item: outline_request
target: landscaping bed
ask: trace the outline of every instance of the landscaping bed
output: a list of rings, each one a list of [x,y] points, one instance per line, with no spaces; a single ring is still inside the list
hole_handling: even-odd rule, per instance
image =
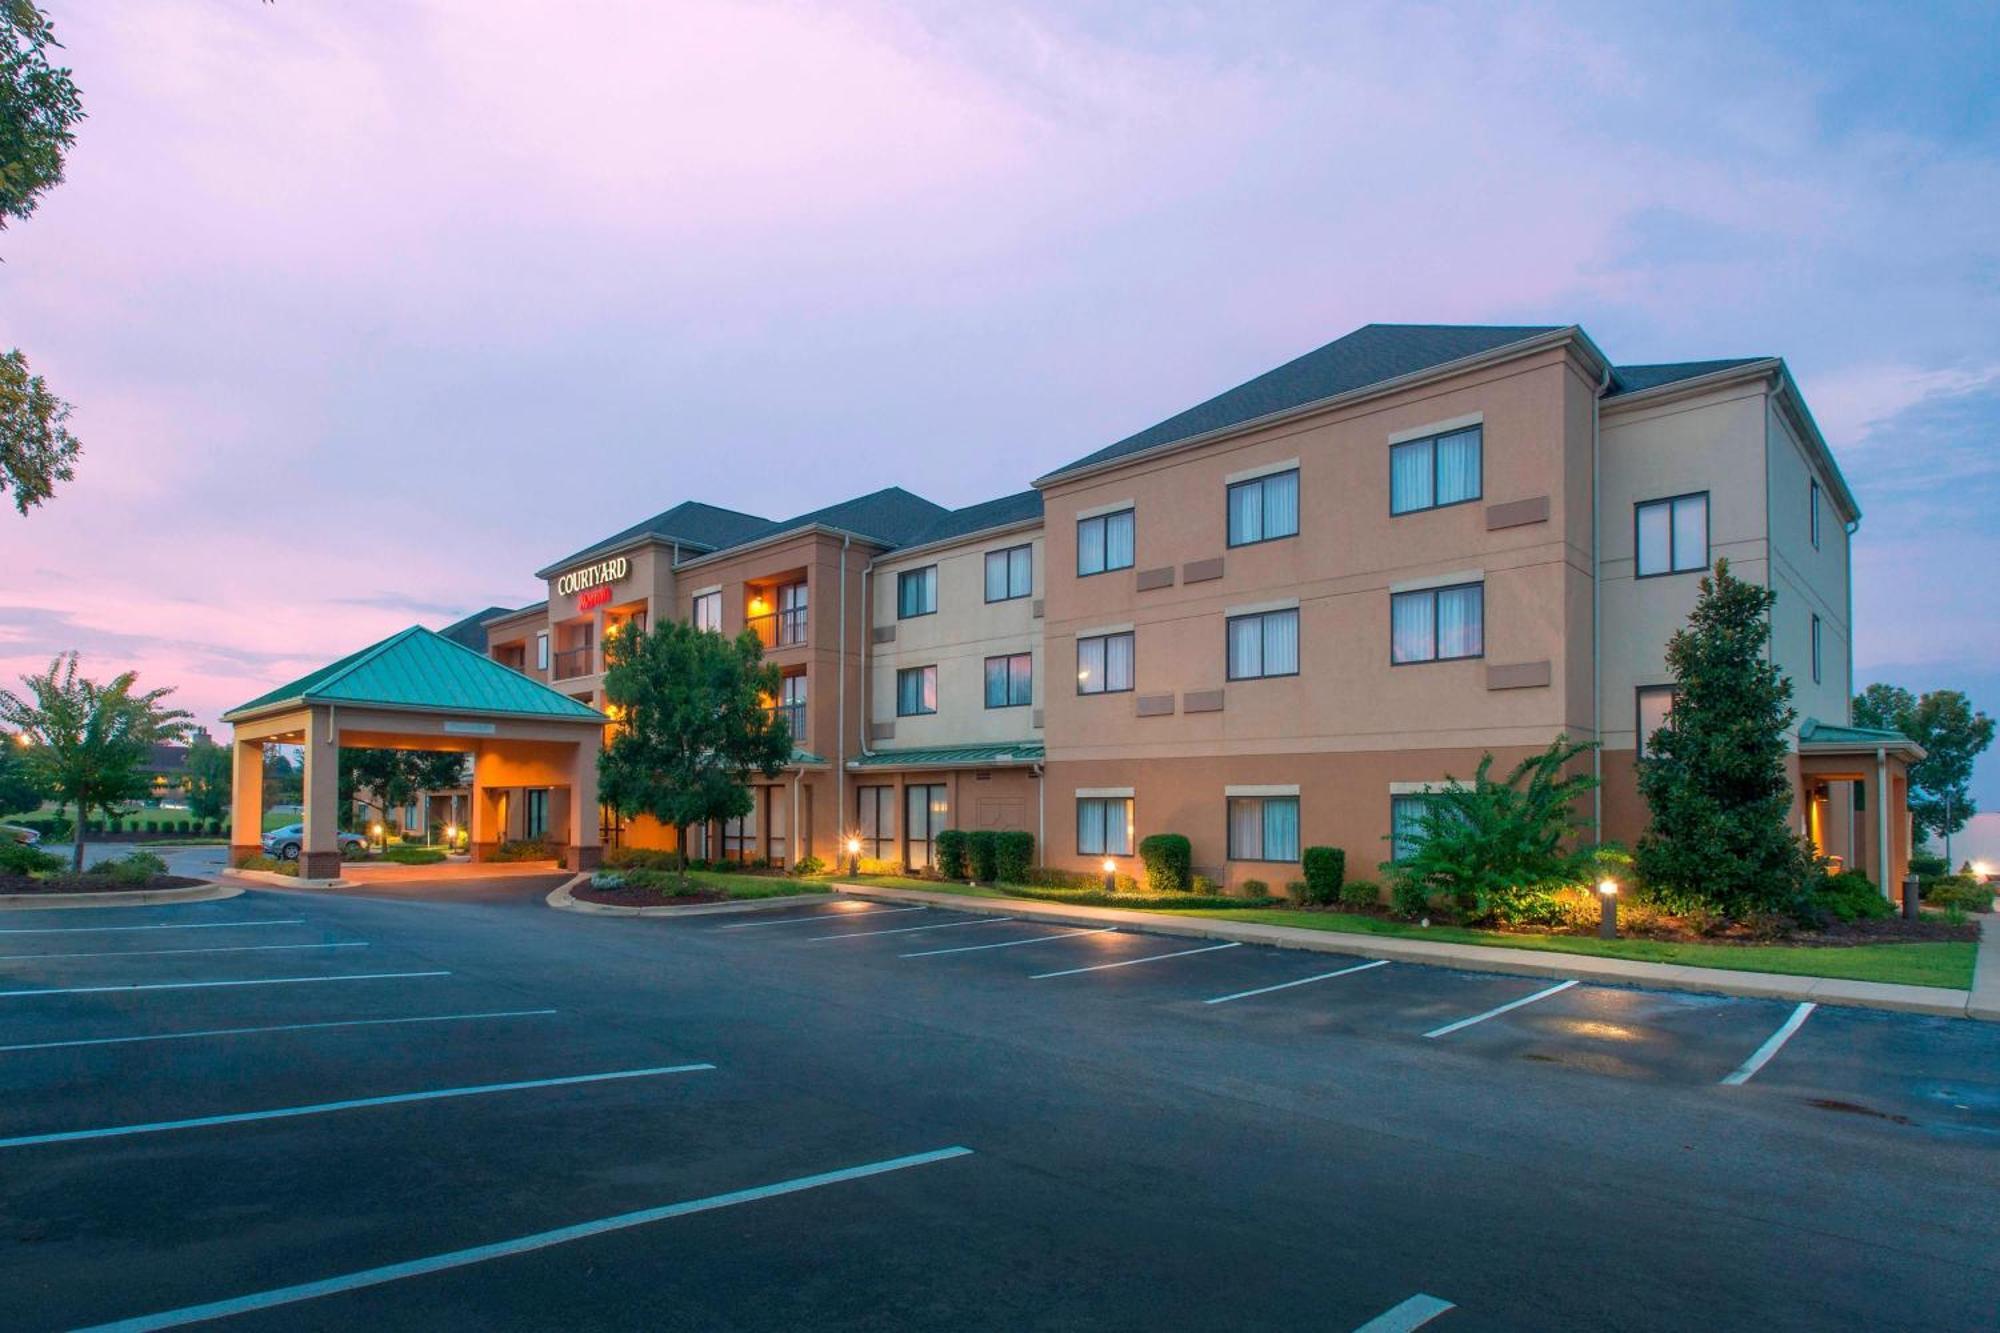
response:
[[[598,872],[589,882],[572,890],[574,899],[617,907],[673,907],[829,892],[829,880],[776,874],[736,873],[707,870],[674,871],[638,868],[624,868]]]
[[[142,880],[109,874],[55,874],[44,876],[0,873],[0,895],[103,893],[120,893],[198,887],[208,881],[165,874],[152,875]]]

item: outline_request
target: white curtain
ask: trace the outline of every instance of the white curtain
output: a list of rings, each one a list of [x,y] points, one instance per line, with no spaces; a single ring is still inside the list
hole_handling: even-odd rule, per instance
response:
[[[1435,603],[1431,593],[1426,591],[1392,595],[1392,661],[1398,663],[1429,661],[1435,656]]]
[[[1105,854],[1109,849],[1106,843],[1106,812],[1110,802],[1102,799],[1082,798],[1077,802],[1078,834],[1078,849],[1081,854]]]
[[[1268,539],[1294,535],[1299,531],[1298,497],[1299,493],[1299,473],[1293,471],[1265,478],[1262,485],[1262,510],[1263,538]]]
[[[1077,567],[1079,575],[1087,575],[1102,572],[1105,568],[1106,529],[1105,518],[1100,517],[1080,520],[1078,524],[1078,552]]]
[[[1032,548],[1024,546],[1008,551],[1008,594],[1011,598],[1028,596],[1032,590]]]
[[[985,703],[988,708],[1005,707],[1008,702],[1008,658],[988,658],[985,663]]]
[[[1105,676],[1105,639],[1101,637],[1080,638],[1077,643],[1078,679],[1078,692],[1085,694],[1101,693],[1106,689]]]
[[[1004,600],[1008,598],[1008,558],[1005,552],[994,552],[985,556],[985,601],[992,602]]]
[[[1262,673],[1269,676],[1296,674],[1299,668],[1299,611],[1293,610],[1270,613],[1262,617]]]
[[[1249,616],[1231,620],[1228,624],[1228,653],[1227,674],[1232,679],[1254,678],[1263,674],[1263,632],[1260,617]]]
[[[1134,686],[1135,643],[1134,634],[1126,633],[1107,637],[1104,641],[1105,658],[1104,665],[1105,690],[1110,691],[1131,690]]]
[[[1443,505],[1477,498],[1481,493],[1481,432],[1479,427],[1440,437],[1436,442],[1436,504]]]
[[[1106,516],[1104,530],[1104,567],[1108,569],[1127,568],[1134,564],[1134,511],[1128,511]]]
[[[1105,802],[1106,810],[1106,852],[1115,855],[1131,855],[1133,842],[1132,817],[1133,801],[1129,798],[1114,798]]]
[[[1637,512],[1637,573],[1642,576],[1670,572],[1672,559],[1672,506],[1664,503],[1642,505]]]
[[[1392,799],[1392,859],[1401,861],[1414,853],[1423,841],[1421,821],[1426,799],[1419,795],[1397,796]]]
[[[1229,801],[1228,847],[1232,858],[1242,860],[1264,860],[1264,823],[1259,800],[1247,798],[1237,798]]]
[[[1297,798],[1266,798],[1262,803],[1262,826],[1263,860],[1290,862],[1299,860],[1299,804]]]
[[[1476,585],[1439,590],[1437,594],[1437,655],[1441,658],[1458,658],[1480,656],[1483,652],[1483,585]]]
[[[1706,496],[1691,496],[1675,501],[1673,507],[1673,568],[1677,571],[1693,571],[1706,567],[1708,548],[1708,508]]]
[[[1256,482],[1232,487],[1228,493],[1229,544],[1238,545],[1260,541],[1265,538],[1264,510],[1261,486]]]
[[[1431,507],[1435,503],[1433,485],[1434,441],[1426,440],[1391,446],[1391,513],[1402,513]]]

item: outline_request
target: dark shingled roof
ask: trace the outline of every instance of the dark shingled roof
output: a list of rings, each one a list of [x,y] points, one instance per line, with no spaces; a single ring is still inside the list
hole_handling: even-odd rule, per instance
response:
[[[1657,387],[1775,358],[1763,357],[1749,357],[1685,362],[1638,365],[1622,365],[1614,367],[1612,383],[1606,396],[1611,397]]]
[[[1040,519],[1044,510],[1040,491],[1029,490],[950,511],[944,517],[906,544],[912,546],[923,546],[991,529]]]
[[[951,511],[899,487],[890,487],[768,525],[765,529],[730,545],[739,545],[816,524],[858,533],[892,547],[908,544],[919,532],[943,518]]]
[[[1116,443],[1074,461],[1046,475],[1045,480],[1167,444],[1208,433],[1558,331],[1565,326],[1471,326],[1370,324]]]
[[[707,550],[719,549],[753,539],[772,526],[768,519],[695,501],[686,501],[557,561],[542,573],[579,562],[599,552],[627,544],[638,538],[652,536]]]
[[[486,652],[489,638],[481,622],[507,613],[509,608],[498,606],[490,606],[436,631],[440,637],[450,640],[478,652]]]

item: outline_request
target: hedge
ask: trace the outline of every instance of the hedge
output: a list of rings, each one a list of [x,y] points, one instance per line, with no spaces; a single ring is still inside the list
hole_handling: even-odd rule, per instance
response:
[[[996,880],[1007,883],[1025,883],[1036,853],[1034,835],[1024,831],[1003,831],[995,836]]]
[[[971,879],[981,883],[994,883],[998,878],[997,835],[993,830],[977,830],[966,833],[967,856]]]
[[[947,880],[965,880],[968,875],[968,854],[967,835],[962,831],[955,829],[946,829],[937,833],[935,839],[935,865],[940,877]]]
[[[1145,868],[1148,891],[1155,894],[1184,893],[1190,890],[1192,851],[1190,840],[1184,835],[1173,833],[1160,833],[1147,836],[1139,844],[1139,856]]]
[[[1343,849],[1329,846],[1311,846],[1304,850],[1302,861],[1304,875],[1307,887],[1306,901],[1316,905],[1330,905],[1338,900],[1344,879],[1345,857]]]

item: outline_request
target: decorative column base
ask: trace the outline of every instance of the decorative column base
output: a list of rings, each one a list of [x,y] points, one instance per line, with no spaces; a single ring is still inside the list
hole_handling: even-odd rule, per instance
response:
[[[228,865],[233,868],[240,868],[250,860],[264,854],[260,843],[246,846],[232,844],[228,849]]]
[[[300,859],[300,877],[310,879],[338,879],[343,861],[339,852],[302,852]]]
[[[469,843],[470,859],[474,862],[484,862],[496,860],[499,845],[496,841],[483,843]]]
[[[602,846],[569,846],[564,851],[562,863],[564,868],[574,872],[579,872],[595,870],[600,866],[602,857]]]

